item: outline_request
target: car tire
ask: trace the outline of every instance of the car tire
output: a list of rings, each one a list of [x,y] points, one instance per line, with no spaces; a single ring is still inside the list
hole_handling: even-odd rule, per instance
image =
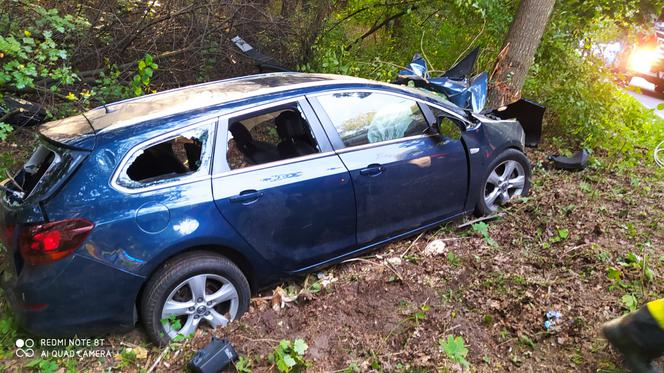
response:
[[[247,311],[251,295],[248,281],[240,269],[226,257],[206,251],[194,251],[168,260],[150,279],[144,289],[141,299],[141,314],[145,329],[149,337],[159,345],[166,345],[172,340],[192,335],[201,323],[213,327],[224,326],[229,322],[238,318]]]
[[[530,163],[524,153],[515,149],[507,149],[493,160],[487,169],[478,193],[475,215],[479,217],[493,214],[497,212],[502,204],[507,203],[511,198],[526,196],[528,195],[530,185],[531,169]],[[504,175],[513,168],[509,175]],[[522,180],[522,184],[518,183],[519,180]]]

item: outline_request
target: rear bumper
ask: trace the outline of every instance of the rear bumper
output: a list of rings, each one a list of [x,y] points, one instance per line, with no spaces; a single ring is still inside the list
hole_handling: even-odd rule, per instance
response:
[[[31,334],[42,336],[86,336],[103,334],[111,331],[132,328],[136,320],[135,303],[136,297],[144,280],[142,277],[124,272],[87,258],[76,256],[63,269],[56,272],[47,266],[39,267],[25,267],[17,278],[7,270],[0,270],[0,283],[9,304],[20,326]]]

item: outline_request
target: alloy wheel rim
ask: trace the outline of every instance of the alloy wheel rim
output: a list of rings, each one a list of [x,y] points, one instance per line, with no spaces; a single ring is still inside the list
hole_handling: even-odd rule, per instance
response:
[[[490,174],[485,184],[483,193],[485,204],[489,210],[493,212],[497,211],[500,206],[505,204],[511,199],[522,195],[525,185],[526,179],[524,167],[519,162],[512,160],[506,160],[495,167]]]
[[[221,326],[225,326],[237,316],[239,305],[239,296],[236,288],[231,282],[222,276],[214,274],[200,274],[186,279],[173,289],[167,298],[162,308],[161,317],[161,322],[165,333],[172,339],[180,335],[185,337],[193,334],[204,320],[212,329]]]

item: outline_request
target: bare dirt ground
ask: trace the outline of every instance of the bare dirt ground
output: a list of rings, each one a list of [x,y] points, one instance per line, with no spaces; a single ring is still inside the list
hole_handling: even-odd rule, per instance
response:
[[[528,153],[533,165],[533,185],[529,197],[516,202],[503,211],[500,218],[487,222],[489,230],[482,235],[482,225],[459,230],[457,221],[412,238],[395,242],[361,258],[327,268],[322,279],[314,273],[307,279],[280,286],[289,295],[300,293],[298,299],[274,310],[271,288],[253,300],[250,311],[226,330],[200,330],[194,338],[164,350],[148,344],[140,330],[108,338],[114,348],[138,348],[142,352],[135,358],[57,360],[57,366],[74,365],[80,370],[146,371],[159,359],[154,371],[180,371],[195,351],[208,343],[211,334],[230,340],[239,353],[252,361],[252,371],[277,371],[267,357],[282,339],[303,339],[310,345],[305,357],[310,364],[309,371],[461,371],[461,367],[440,351],[439,339],[454,335],[463,337],[472,371],[568,371],[607,372],[621,371],[619,358],[600,336],[599,325],[627,311],[631,294],[639,304],[664,295],[664,179],[649,159],[636,169],[623,169],[604,160],[604,168],[593,167],[577,173],[547,169],[545,157],[555,151],[547,147]],[[563,317],[548,331],[544,325],[546,311],[559,311]],[[20,370],[27,360],[5,359],[6,370]],[[437,253],[428,253],[426,246],[436,239],[444,240]]]

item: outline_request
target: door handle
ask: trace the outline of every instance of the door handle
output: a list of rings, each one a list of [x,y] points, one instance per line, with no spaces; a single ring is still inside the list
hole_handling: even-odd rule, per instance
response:
[[[360,170],[360,175],[367,176],[377,176],[381,174],[385,171],[385,167],[379,164],[370,164],[365,168]]]
[[[232,203],[236,203],[249,204],[255,202],[263,196],[263,192],[258,191],[254,190],[245,190],[238,195],[230,197],[229,200]]]

